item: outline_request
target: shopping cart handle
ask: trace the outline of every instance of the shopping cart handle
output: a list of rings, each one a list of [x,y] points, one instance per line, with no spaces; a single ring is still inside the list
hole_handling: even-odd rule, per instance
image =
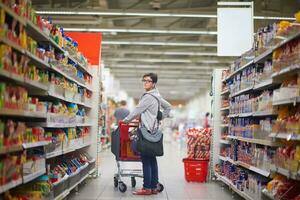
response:
[[[119,121],[119,126],[123,125],[134,126],[138,126],[139,125],[139,121],[138,120],[134,120],[132,121],[128,123],[127,123],[123,121]]]

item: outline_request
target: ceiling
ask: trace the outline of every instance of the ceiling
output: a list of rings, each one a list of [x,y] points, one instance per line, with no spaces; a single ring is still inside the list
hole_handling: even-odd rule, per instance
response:
[[[73,14],[61,15],[50,14],[53,22],[67,28],[87,28],[100,29],[103,33],[102,59],[104,64],[120,82],[121,87],[131,96],[137,98],[141,95],[141,86],[140,81],[143,74],[149,72],[157,72],[159,77],[158,87],[163,96],[170,100],[181,100],[186,101],[202,90],[209,88],[210,74],[214,68],[224,68],[232,62],[233,57],[216,57],[217,47],[217,37],[216,33],[217,27],[216,11],[217,7],[217,0],[93,0],[32,0],[34,8],[39,11],[83,11],[84,15]],[[254,16],[264,16],[293,17],[294,13],[300,9],[300,0],[255,0],[254,5]],[[255,30],[274,21],[258,19],[255,22]],[[197,14],[202,15],[197,17],[189,17],[188,14]],[[166,16],[156,16],[162,13]],[[95,11],[103,13],[90,13]]]

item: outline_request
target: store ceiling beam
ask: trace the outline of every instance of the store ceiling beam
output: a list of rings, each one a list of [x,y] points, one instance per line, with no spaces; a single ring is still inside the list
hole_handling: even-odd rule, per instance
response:
[[[58,10],[57,9],[53,10],[42,10],[36,11],[36,14],[43,15],[72,15],[93,16],[91,15],[98,16],[116,16],[137,17],[135,16],[142,17],[172,17],[183,18],[181,17],[188,18],[217,18],[217,13],[214,12],[210,14],[202,14],[198,12],[200,11],[194,12],[184,12],[177,10],[172,12],[170,11],[160,11],[138,10],[123,10],[119,9],[101,10],[92,10],[94,11],[88,10],[72,10],[62,9]],[[258,15],[260,16],[254,16],[253,19],[258,20],[295,20],[295,18],[286,16],[287,17],[277,16],[264,16]]]
[[[182,46],[201,47],[217,47],[217,43],[209,43],[191,42],[181,42],[183,41],[177,42],[171,42],[157,41],[159,42],[151,41],[120,41],[116,40],[106,41],[105,40],[100,44],[105,45],[133,45],[152,46]]]
[[[118,27],[100,28],[94,27],[96,28],[88,27],[90,28],[80,27],[65,27],[64,29],[65,31],[76,32],[100,32],[105,33],[103,32],[116,33],[140,33],[159,34],[175,34],[194,35],[217,35],[217,31],[209,31],[206,29],[198,30],[200,29],[156,29],[136,28],[130,28]]]

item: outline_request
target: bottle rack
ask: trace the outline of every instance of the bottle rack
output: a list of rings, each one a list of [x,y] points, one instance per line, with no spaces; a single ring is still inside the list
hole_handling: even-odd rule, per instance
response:
[[[300,74],[300,65],[299,64],[293,64],[278,71],[271,74],[269,78],[259,82],[254,81],[252,85],[232,93],[230,89],[226,88],[220,92],[221,100],[225,98],[231,99],[244,94],[258,94],[265,90],[276,90],[288,76]],[[272,148],[276,149],[283,145],[282,140],[287,141],[300,141],[300,134],[295,133],[279,132],[273,133],[270,131],[267,139],[252,138],[230,135],[231,131],[235,129],[235,124],[221,122],[220,128],[221,132],[228,129],[229,136],[222,136],[219,141],[221,146],[233,144],[236,142],[243,142],[250,143],[253,145],[265,146],[265,148]],[[222,115],[226,116],[230,119],[248,118],[253,119],[277,118],[277,111],[280,106],[291,104],[289,106],[298,106],[300,102],[300,96],[288,97],[275,100],[273,97],[272,110],[262,111],[255,111],[239,113],[231,113],[230,106],[224,106],[220,108]],[[238,160],[234,160],[228,157],[221,155],[219,155],[220,162],[228,162],[234,165],[250,171],[255,174],[269,178],[276,174],[280,174],[287,177],[289,179],[300,180],[300,168],[298,165],[298,172],[292,171],[288,169],[284,169],[278,166],[271,164],[268,170],[259,168],[245,163]],[[276,45],[268,49],[264,52],[257,56],[256,56],[234,71],[226,77],[223,76],[221,81],[223,86],[229,83],[236,75],[249,68],[262,63],[268,59],[272,59],[273,52],[295,39],[300,38],[300,30],[284,39]],[[216,173],[217,178],[228,186],[239,195],[245,199],[257,199],[248,195],[244,192],[240,190],[226,177]],[[276,199],[278,198],[271,195],[265,188],[260,192],[267,197],[272,199]]]
[[[77,104],[78,107],[87,109],[88,113],[86,118],[78,117],[72,119],[66,116],[44,112],[36,112],[28,110],[12,109],[5,108],[0,106],[0,116],[8,119],[21,120],[25,120],[26,126],[37,126],[49,129],[66,128],[87,127],[91,127],[95,124],[89,116],[93,105],[91,99],[85,98],[78,98],[69,94],[66,89],[61,89],[58,93],[58,90],[48,83],[44,83],[37,81],[30,80],[23,76],[7,71],[4,69],[0,69],[1,82],[8,83],[13,86],[17,85],[26,88],[30,96],[35,96],[47,100],[59,100],[63,102]],[[42,141],[31,143],[24,143],[20,145],[4,146],[0,151],[0,155],[9,155],[10,153],[21,152],[30,149],[37,148],[41,148],[45,154],[39,161],[39,169],[33,173],[25,173],[25,164],[23,164],[23,172],[22,177],[0,186],[0,194],[16,187],[34,180],[42,175],[46,174],[46,163],[53,158],[60,156],[64,156],[89,147],[92,143],[92,133],[90,128],[89,136],[85,136],[81,138],[74,139],[60,145],[55,152],[46,153],[47,147],[53,143],[49,140]],[[25,27],[26,34],[39,43],[48,44],[52,46],[55,50],[64,54],[67,58],[75,63],[78,70],[92,79],[94,72],[79,60],[73,52],[60,46],[49,36],[28,19],[20,16],[7,6],[0,2],[0,9],[8,16]],[[62,66],[53,63],[49,63],[34,55],[28,50],[7,38],[2,34],[0,38],[0,43],[10,47],[19,54],[28,58],[30,63],[35,65],[38,69],[54,73],[61,76],[72,84],[76,84],[77,88],[80,88],[92,94],[95,92],[92,88],[92,84],[88,83],[65,71]],[[96,171],[95,163],[95,159],[91,159],[86,166],[79,168],[77,174],[80,178],[76,183],[69,187],[65,187],[63,192],[49,199],[61,199],[65,197],[79,184],[85,180],[88,176]],[[62,121],[54,121],[51,119],[59,119]],[[99,111],[95,109],[96,114]],[[67,181],[67,179],[62,181]]]

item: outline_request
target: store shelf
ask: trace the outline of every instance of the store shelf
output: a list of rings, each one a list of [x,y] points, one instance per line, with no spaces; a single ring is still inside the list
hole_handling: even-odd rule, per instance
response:
[[[0,70],[0,76],[1,76],[14,81],[18,84],[27,88],[39,89],[40,90],[46,91],[48,89],[47,85],[41,83],[37,81],[27,80],[29,79],[23,79],[25,78],[18,75],[8,72],[4,70]]]
[[[267,191],[267,189],[263,189],[262,192],[263,194],[271,200],[275,200],[276,199],[272,194]]]
[[[23,25],[27,24],[26,23],[26,22],[23,18],[18,15],[11,9],[1,2],[0,3],[0,7],[7,13],[16,20]]]
[[[55,157],[66,154],[73,152],[77,150],[79,150],[83,148],[87,147],[91,145],[91,142],[87,142],[82,144],[77,144],[72,147],[70,147],[66,149],[62,149],[58,151],[54,152],[47,153],[46,155],[46,159],[54,158]]]
[[[274,50],[280,47],[294,39],[300,36],[300,32],[298,30],[298,32],[291,36],[287,38],[286,38],[280,42],[280,43],[275,46],[274,46],[272,50]]]
[[[223,161],[227,161],[227,158],[223,156],[219,155],[219,159]]]
[[[5,37],[1,37],[0,40],[0,42],[5,44],[11,47],[15,50],[16,50],[25,55],[26,51],[26,50],[19,45],[11,41]]]
[[[278,113],[274,113],[271,109],[271,111],[257,111],[253,113],[254,118],[255,117],[264,116],[276,116],[277,114]]]
[[[89,127],[93,126],[93,123],[77,123],[76,126],[79,127]]]
[[[230,95],[231,98],[235,97],[248,92],[252,90],[253,90],[253,86],[249,87],[239,91],[239,92],[234,93]]]
[[[274,84],[272,79],[268,79],[270,80],[266,80],[259,83],[255,83],[254,88],[253,86],[253,90],[255,90],[259,91],[267,89],[273,86]]]
[[[300,180],[300,169],[298,173],[294,172],[292,172],[289,170],[275,166],[276,165],[271,164],[270,167],[271,171],[274,172],[281,174],[287,177],[288,178],[296,180]]]
[[[272,76],[273,79],[278,79],[282,78],[282,77],[294,72],[294,71],[299,70],[300,70],[300,66],[299,64],[295,64],[295,65],[290,66],[283,69],[278,72],[273,73]]]
[[[263,60],[273,52],[273,48],[269,48],[262,53],[254,58],[253,61],[255,63],[259,62],[259,61]]]
[[[25,117],[38,118],[46,118],[46,113],[37,112],[33,112],[20,110],[9,109],[5,108],[1,108],[0,111],[0,115],[7,116]]]
[[[46,154],[46,159],[48,159],[59,156],[63,154],[63,152],[64,151],[61,150],[57,151],[49,153]]]
[[[41,142],[29,143],[25,143],[22,145],[24,149],[28,149],[37,147],[44,146],[50,144],[50,142],[48,141],[39,141]]]
[[[217,178],[221,181],[227,185],[235,192],[242,197],[247,200],[253,200],[255,199],[249,196],[249,195],[242,191],[238,189],[237,188],[235,185],[233,185],[229,179],[216,173]]]
[[[0,155],[5,154],[11,153],[14,152],[22,151],[23,149],[22,145],[13,145],[9,147],[2,147],[2,149],[0,149]]]
[[[64,192],[59,195],[53,199],[56,200],[62,200],[68,196],[74,188],[75,188],[86,179],[88,178],[90,174],[89,173],[87,174],[83,177],[76,183],[71,187],[64,190]],[[86,165],[80,168],[79,169],[76,173],[72,174],[71,176],[77,175],[80,171],[87,167],[89,165]],[[65,179],[59,182],[59,183],[63,181],[65,181],[69,178]],[[58,184],[57,182],[56,184]]]
[[[11,41],[5,37],[1,37],[0,40],[0,42],[12,47],[15,51],[16,50],[26,56],[30,58],[30,61],[36,64],[36,67],[41,68],[46,70],[50,68],[50,65],[46,62],[34,55],[30,52],[19,45],[12,41]]]
[[[221,139],[220,142],[220,143],[225,144],[231,144],[230,141]]]
[[[96,168],[93,168],[93,169],[89,171],[89,175],[90,175],[96,172]]]
[[[18,186],[22,184],[22,178],[20,178],[20,179],[12,181],[11,182],[4,185],[0,186],[0,194],[9,190]]]
[[[230,114],[229,113],[228,118],[234,118],[239,117],[239,114]]]
[[[219,159],[221,160],[230,162],[231,164],[240,166],[249,170],[257,173],[266,177],[269,177],[270,176],[270,172],[263,169],[262,169],[252,166],[240,161],[235,161],[228,157],[220,156],[219,154]]]
[[[253,60],[249,61],[249,62],[245,64],[241,67],[228,76],[230,78],[231,78],[235,75],[243,70],[248,67],[252,64],[253,64]]]
[[[290,140],[300,141],[300,134],[288,133],[271,133],[269,136],[269,137],[274,138],[280,139],[284,139],[289,141]]]
[[[86,86],[73,78],[73,77],[70,76],[66,73],[61,70],[57,67],[53,65],[51,65],[51,69],[52,69],[66,78],[71,81],[84,88],[86,88]]]
[[[229,89],[225,89],[227,90],[221,92],[221,95],[224,95],[229,94]]]
[[[44,168],[35,173],[24,176],[23,177],[23,182],[24,184],[29,182],[33,180],[46,173],[46,168]]]
[[[62,200],[67,197],[70,193],[70,192],[68,189],[66,190],[62,193],[53,199],[56,200]]]
[[[255,144],[259,144],[267,146],[279,146],[279,144],[271,141],[271,140],[255,139],[251,138],[247,138],[235,136],[228,136],[228,138],[237,140],[245,142],[253,143]]]
[[[266,177],[269,177],[270,175],[270,171],[269,171],[262,169],[252,166],[240,161],[237,161],[237,163],[238,165],[243,167],[249,170],[257,173]]]
[[[229,105],[228,107],[224,107],[219,110],[224,111],[225,111],[230,109]]]
[[[273,106],[283,105],[288,104],[292,104],[297,105],[295,104],[300,102],[300,96],[297,97],[289,98],[279,100],[273,101]]]

